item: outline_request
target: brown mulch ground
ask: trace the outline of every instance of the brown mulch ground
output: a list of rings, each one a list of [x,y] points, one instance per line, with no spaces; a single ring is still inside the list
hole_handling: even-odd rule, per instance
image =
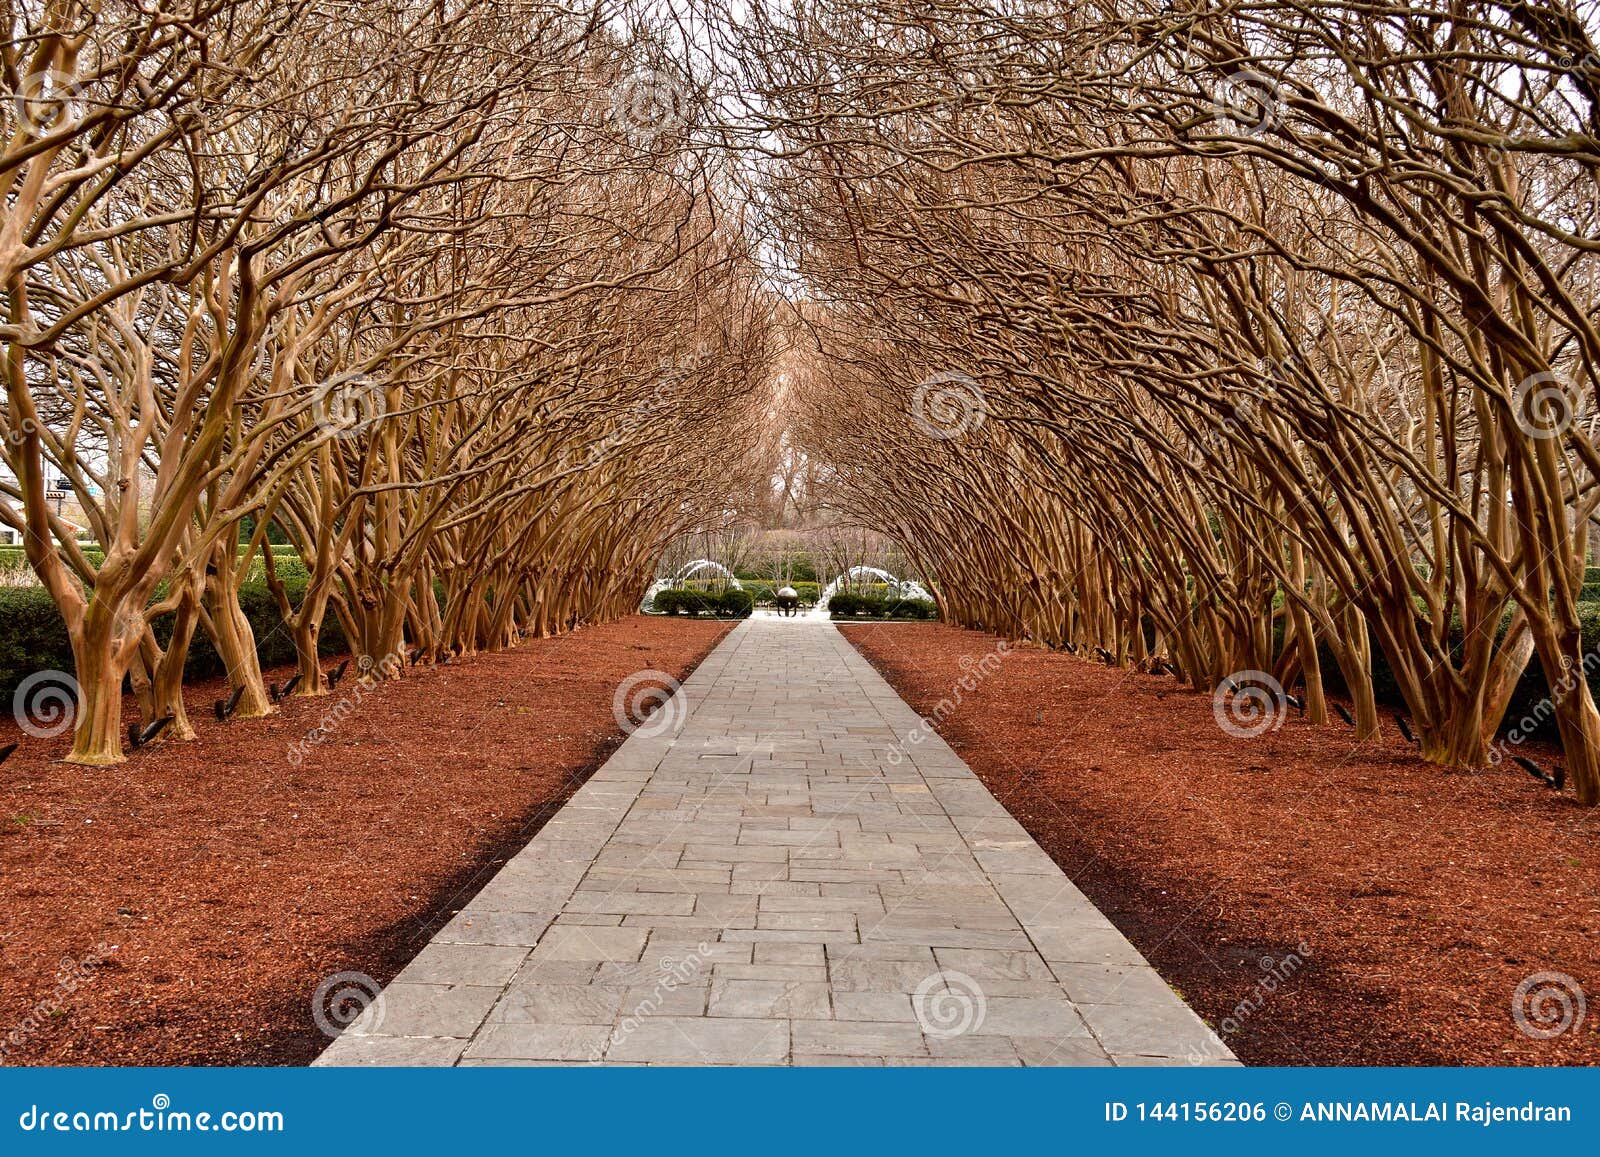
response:
[[[949,717],[942,734],[1047,851],[1247,1062],[1261,1064],[1600,1064],[1600,810],[1583,810],[1509,764],[1481,774],[1450,772],[1421,762],[1394,729],[1378,745],[1356,745],[1344,724],[1313,728],[1291,713],[1279,730],[1251,739],[1232,738],[1217,727],[1209,699],[1163,677],[1120,671],[1062,653],[1019,647]],[[917,711],[927,714],[995,641],[979,633],[928,625],[870,625],[843,630]],[[1513,995],[1524,978],[1545,971],[1567,974],[1588,992],[1587,1016],[1558,1037],[1532,1040],[1512,1020]],[[1557,1022],[1563,1008],[1552,998],[1534,1006]]]
[[[323,977],[353,969],[386,983],[620,742],[611,699],[620,680],[645,668],[685,676],[729,629],[729,624],[635,617],[432,669],[417,668],[361,697],[345,720],[296,767],[286,753],[353,685],[325,699],[292,701],[273,717],[216,724],[209,712],[218,684],[196,686],[186,697],[200,737],[192,743],[154,745],[113,769],[91,769],[55,762],[69,743],[20,737],[7,715],[0,745],[21,738],[22,748],[0,768],[0,1044],[31,1016],[39,1025],[3,1059],[13,1064],[301,1064],[328,1042],[311,1021],[311,997]]]

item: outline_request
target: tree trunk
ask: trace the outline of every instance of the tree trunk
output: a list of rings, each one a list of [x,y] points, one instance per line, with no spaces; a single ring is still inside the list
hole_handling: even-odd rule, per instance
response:
[[[79,692],[73,746],[67,762],[93,766],[112,765],[123,761],[121,717],[124,670],[117,660],[117,641],[113,632],[114,615],[92,602],[85,615],[82,630],[72,643]]]
[[[274,709],[262,674],[252,628],[238,600],[237,591],[231,577],[231,567],[219,566],[217,573],[209,577],[207,582],[212,640],[226,667],[230,688],[235,691],[244,688],[234,713],[237,717],[252,718],[270,715]]]

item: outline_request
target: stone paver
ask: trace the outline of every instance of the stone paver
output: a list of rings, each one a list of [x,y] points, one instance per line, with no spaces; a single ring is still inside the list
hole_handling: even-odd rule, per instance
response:
[[[1067,878],[965,766],[826,620],[755,618],[741,625],[384,991],[382,998],[326,1049],[316,1064],[1017,1065],[1235,1064],[1231,1053]]]

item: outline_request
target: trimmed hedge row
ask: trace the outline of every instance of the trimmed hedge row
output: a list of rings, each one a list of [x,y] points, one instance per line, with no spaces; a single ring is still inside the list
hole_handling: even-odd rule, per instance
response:
[[[785,585],[792,587],[802,603],[813,604],[820,598],[821,584],[814,582],[793,581],[786,584],[767,580],[740,580],[745,590],[751,593],[757,605],[770,605],[774,600],[777,589]]]
[[[937,605],[930,599],[892,599],[880,594],[860,594],[842,590],[832,596],[828,605],[831,619],[860,618],[882,618],[928,620],[938,618]]]
[[[0,588],[0,694],[10,695],[25,676],[40,670],[74,671],[74,663],[66,627],[48,593],[42,587]],[[251,625],[262,667],[272,667],[295,662],[293,639],[281,620],[276,601],[263,580],[250,580],[240,586],[240,604]],[[185,678],[198,679],[223,674],[226,668],[203,630],[196,630],[185,664]],[[319,637],[319,653],[332,656],[349,650],[336,615],[327,615]],[[291,568],[279,567],[291,604],[298,605],[308,584],[304,576],[283,573]],[[171,634],[172,616],[164,615],[153,622],[158,641],[165,646]]]
[[[656,613],[672,615],[705,615],[736,618],[748,617],[754,606],[754,599],[750,591],[731,587],[719,593],[689,588],[667,588],[656,593],[652,605]]]

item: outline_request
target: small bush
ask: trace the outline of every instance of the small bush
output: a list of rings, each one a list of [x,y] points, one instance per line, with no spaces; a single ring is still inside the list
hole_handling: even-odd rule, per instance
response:
[[[20,681],[33,672],[52,669],[73,672],[75,667],[66,627],[49,595],[42,587],[0,588],[0,694],[11,695]],[[295,656],[292,636],[284,625],[274,598],[263,580],[253,579],[240,586],[240,605],[251,625],[263,668],[293,663]],[[186,658],[185,677],[192,680],[223,674],[225,667],[202,628],[197,628]],[[327,614],[319,636],[319,651],[324,655],[342,654],[349,649],[336,615]],[[284,585],[292,605],[299,606],[307,585],[306,578],[285,576]],[[159,616],[153,624],[157,640],[165,647],[171,635],[172,615]]]
[[[854,617],[859,613],[862,601],[861,596],[847,591],[840,591],[833,595],[829,601],[828,607],[831,618],[845,618]]]
[[[720,601],[720,611],[724,616],[741,618],[750,616],[755,603],[754,594],[746,590],[730,587],[721,593]]]
[[[830,617],[837,619],[865,618],[869,619],[882,618],[925,620],[937,618],[937,607],[933,601],[924,599],[890,599],[879,593],[869,591],[865,594],[847,591],[842,591],[834,595],[829,602]]]
[[[721,617],[747,617],[755,605],[751,592],[730,587],[722,592],[712,592],[689,588],[667,588],[656,593],[652,605],[654,612],[669,615],[707,615]]]

